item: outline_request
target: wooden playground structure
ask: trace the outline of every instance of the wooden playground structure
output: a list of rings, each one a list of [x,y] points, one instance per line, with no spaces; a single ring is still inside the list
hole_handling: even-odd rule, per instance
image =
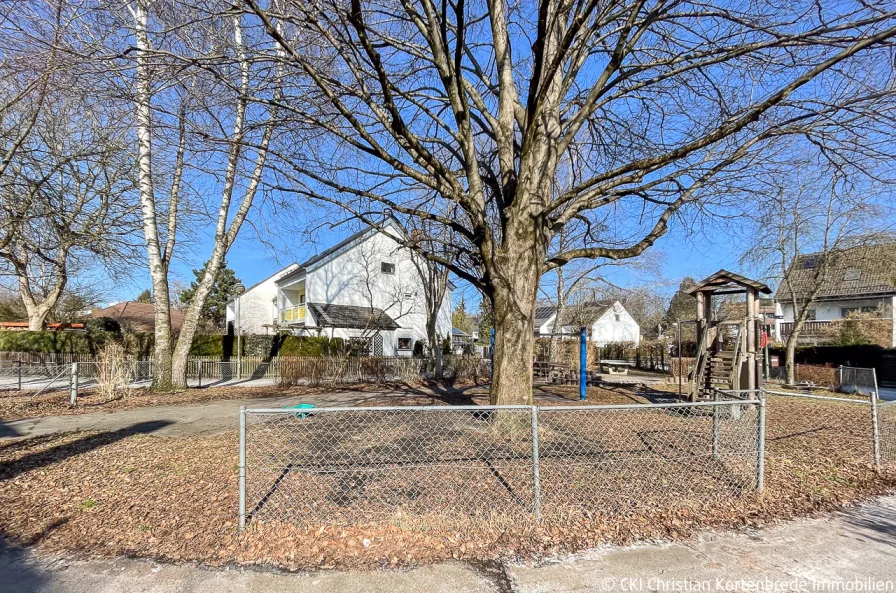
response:
[[[696,325],[697,333],[697,350],[695,364],[688,377],[688,398],[692,401],[711,399],[715,398],[715,390],[756,390],[760,386],[762,374],[761,340],[762,332],[762,322],[759,312],[759,294],[771,294],[771,289],[765,284],[725,270],[719,270],[687,291],[697,299]],[[745,294],[742,317],[714,320],[714,298],[727,295]]]

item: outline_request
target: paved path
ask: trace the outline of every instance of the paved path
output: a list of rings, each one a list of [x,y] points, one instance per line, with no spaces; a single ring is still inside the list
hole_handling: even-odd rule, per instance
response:
[[[297,574],[242,569],[216,570],[187,565],[162,565],[148,561],[126,559],[79,561],[63,558],[39,558],[15,549],[0,550],[0,593],[234,593],[238,592],[303,593],[309,592],[434,593],[548,593],[601,591],[616,592],[763,592],[767,591],[892,592],[896,581],[896,495],[832,517],[794,522],[747,534],[705,535],[696,542],[601,549],[574,560],[529,567],[512,565],[474,566],[452,562],[408,571],[336,572]]]
[[[128,410],[33,418],[11,421],[0,421],[0,441],[5,438],[30,437],[69,431],[100,431],[123,430],[136,426],[152,427],[153,434],[172,436],[182,436],[214,433],[238,428],[238,413],[240,406],[274,408],[296,405],[300,403],[311,403],[319,407],[356,405],[366,400],[392,396],[399,398],[408,394],[397,392],[373,392],[340,391],[331,393],[296,396],[214,401],[195,404],[142,407]]]

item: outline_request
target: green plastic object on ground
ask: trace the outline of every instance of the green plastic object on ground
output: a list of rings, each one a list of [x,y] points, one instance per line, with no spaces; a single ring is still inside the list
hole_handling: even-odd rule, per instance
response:
[[[288,406],[285,408],[289,409],[299,409],[303,410],[312,409],[316,406],[312,405],[314,404],[305,403],[290,407]],[[293,417],[302,419],[311,414],[307,413],[297,413],[299,412],[293,414]]]

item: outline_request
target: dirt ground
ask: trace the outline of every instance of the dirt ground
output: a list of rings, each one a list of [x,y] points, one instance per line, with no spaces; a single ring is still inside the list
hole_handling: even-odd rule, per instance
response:
[[[196,561],[214,565],[231,563],[272,565],[293,570],[316,568],[402,566],[447,559],[524,559],[580,550],[605,543],[688,538],[701,529],[752,527],[839,508],[896,489],[896,473],[875,474],[870,464],[861,406],[846,404],[822,409],[807,407],[807,403],[784,398],[768,403],[768,437],[765,491],[719,489],[691,499],[683,494],[686,483],[652,489],[666,496],[645,497],[638,505],[607,504],[621,492],[607,487],[585,513],[549,513],[543,521],[460,520],[435,523],[395,520],[336,520],[325,526],[260,521],[242,533],[237,533],[238,463],[237,436],[234,432],[184,438],[155,437],[150,428],[99,433],[73,433],[8,441],[0,444],[0,534],[10,543],[87,555],[148,557],[174,561]],[[588,403],[623,403],[648,397],[634,389],[590,390]],[[658,477],[653,474],[631,475],[623,475],[618,483],[645,486]],[[550,387],[545,397],[575,401],[565,387]],[[562,461],[556,471],[546,464],[547,475],[570,474]],[[432,396],[409,397],[406,403],[434,403]],[[595,438],[605,438],[612,425],[594,428]]]

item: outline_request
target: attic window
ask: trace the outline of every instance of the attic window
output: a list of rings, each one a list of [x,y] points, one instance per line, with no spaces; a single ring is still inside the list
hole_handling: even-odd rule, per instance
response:
[[[807,257],[803,260],[802,267],[805,269],[810,269],[816,267],[817,263],[817,258],[813,256],[809,256],[811,257]]]
[[[844,281],[855,281],[860,279],[860,270],[856,268],[850,268],[845,271],[844,277]]]
[[[386,262],[381,262],[381,271],[383,274],[394,275],[395,273],[395,264]]]

